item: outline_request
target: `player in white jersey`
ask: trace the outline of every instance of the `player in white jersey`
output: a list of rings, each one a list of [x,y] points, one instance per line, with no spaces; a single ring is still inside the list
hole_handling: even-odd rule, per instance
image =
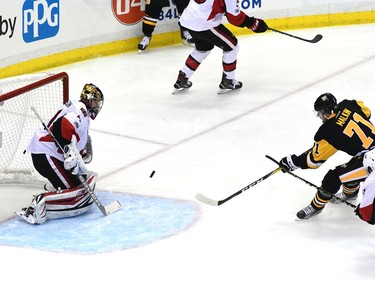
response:
[[[363,162],[363,166],[364,166],[369,175],[364,182],[362,186],[363,193],[363,197],[360,203],[356,208],[355,213],[363,220],[372,225],[375,225],[375,211],[374,207],[375,201],[375,149],[368,151],[364,155]]]
[[[228,91],[238,90],[242,88],[242,83],[236,80],[235,72],[239,47],[237,38],[222,24],[223,16],[225,15],[229,23],[239,27],[248,28],[257,33],[265,32],[268,28],[267,24],[261,19],[247,16],[240,8],[239,0],[191,0],[182,15],[179,21],[181,26],[187,29],[195,41],[195,49],[191,52],[182,68],[180,69],[173,94],[189,89],[192,85],[190,78],[202,62],[210,53],[215,45],[223,50],[222,64],[223,68],[222,80],[219,86],[220,89],[218,93],[224,93]]]
[[[24,208],[16,214],[31,224],[41,224],[50,218],[60,218],[74,216],[87,211],[93,202],[91,197],[82,184],[78,176],[83,174],[92,190],[95,188],[96,173],[88,173],[85,164],[91,162],[92,156],[91,138],[89,136],[90,119],[94,120],[102,108],[104,100],[104,96],[99,88],[92,84],[86,84],[83,89],[79,101],[68,101],[55,115],[46,125],[49,129],[52,135],[44,128],[37,130],[26,149],[31,155],[35,169],[45,178],[49,181],[45,186],[46,192],[34,195],[31,205],[27,208]],[[65,150],[61,151],[60,147]]]

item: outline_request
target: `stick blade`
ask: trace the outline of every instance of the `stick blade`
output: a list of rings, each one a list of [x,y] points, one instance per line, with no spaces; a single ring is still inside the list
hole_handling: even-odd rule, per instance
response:
[[[311,41],[312,43],[316,43],[320,41],[323,37],[321,34],[319,34],[315,36]]]
[[[113,213],[119,210],[122,206],[120,202],[119,201],[115,201],[110,204],[106,206],[101,206],[100,208],[101,210],[104,215],[108,215]]]
[[[211,199],[199,193],[197,194],[195,195],[197,196],[195,196],[197,200],[208,205],[215,206],[219,206],[219,201]]]

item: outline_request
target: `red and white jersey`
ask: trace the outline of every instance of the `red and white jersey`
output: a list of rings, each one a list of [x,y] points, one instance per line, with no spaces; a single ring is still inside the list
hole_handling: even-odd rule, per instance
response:
[[[240,26],[244,21],[246,17],[246,14],[240,10],[240,5],[239,0],[191,0],[189,4],[182,14],[180,20],[179,20],[182,26],[195,31],[202,31],[211,29],[221,24],[223,16],[225,15],[230,23],[236,26]]]
[[[360,204],[359,205],[359,212],[363,220],[367,221],[368,223],[374,216],[374,211],[375,187],[375,171],[373,171],[366,179],[363,184],[362,189],[363,187],[363,197]]]
[[[51,132],[58,130],[58,134],[53,133],[55,137],[64,148],[63,143],[71,140],[73,134],[77,137],[77,148],[80,152],[84,148],[87,142],[90,123],[90,117],[87,111],[85,104],[79,101],[68,101],[56,115],[49,121],[48,126]],[[56,158],[62,161],[64,160],[62,151],[57,146],[49,134],[44,128],[40,128],[36,132],[30,142],[26,150],[27,152],[35,154],[46,154]],[[54,123],[58,120],[58,124]]]

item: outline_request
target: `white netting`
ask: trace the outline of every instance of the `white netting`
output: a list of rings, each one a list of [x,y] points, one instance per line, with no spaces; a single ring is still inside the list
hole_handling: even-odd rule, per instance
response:
[[[24,152],[30,140],[37,128],[42,127],[41,123],[30,109],[33,105],[46,123],[56,112],[62,105],[64,101],[64,89],[62,80],[51,82],[40,86],[33,90],[25,89],[20,95],[4,100],[6,94],[26,86],[26,88],[34,83],[46,78],[53,80],[55,74],[49,73],[40,73],[42,74],[24,75],[0,80],[0,183],[9,183],[13,182],[30,183],[41,180],[39,175],[34,169],[31,159],[30,154]]]

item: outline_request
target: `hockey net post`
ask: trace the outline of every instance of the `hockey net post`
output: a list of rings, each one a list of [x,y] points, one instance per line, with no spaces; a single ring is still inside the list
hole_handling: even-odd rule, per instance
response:
[[[24,152],[35,131],[41,126],[39,121],[31,111],[31,107],[35,107],[45,120],[49,120],[65,102],[69,101],[69,78],[67,72],[55,73],[44,73],[23,75],[0,80],[0,183],[12,183],[35,184],[44,181],[34,169],[30,155]]]

